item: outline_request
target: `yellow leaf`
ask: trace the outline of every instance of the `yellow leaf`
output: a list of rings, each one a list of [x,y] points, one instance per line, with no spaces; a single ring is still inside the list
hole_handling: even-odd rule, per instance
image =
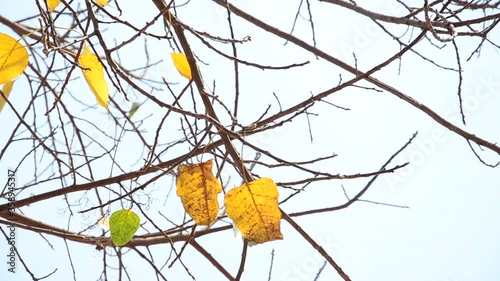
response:
[[[278,195],[277,185],[269,178],[262,178],[235,188],[227,192],[224,201],[228,217],[232,219],[244,238],[251,242],[258,244],[279,239],[283,239],[280,229],[281,212],[278,206]]]
[[[192,75],[189,63],[188,62],[187,57],[182,53],[171,53],[172,60],[174,65],[180,74],[184,77],[190,80],[192,79]]]
[[[16,40],[8,35],[0,32],[0,85],[15,79],[21,75],[24,71],[28,64],[28,53],[25,47]]]
[[[207,161],[199,164],[185,165],[180,165],[178,169],[178,175],[176,180],[177,194],[179,196],[187,213],[193,218],[197,225],[209,225],[217,219],[219,208],[219,204],[217,200],[217,194],[222,191],[222,187],[219,181],[214,176],[212,172],[212,160]]]
[[[15,81],[9,81],[5,83],[2,89],[3,94],[4,92],[5,97],[8,98],[12,90],[12,89],[14,82]],[[1,112],[3,108],[6,103],[6,99],[5,100],[1,94],[0,96],[0,112]]]
[[[102,6],[104,6],[108,5],[108,1],[106,0],[95,0],[96,2],[97,3]]]
[[[60,4],[60,0],[47,0],[47,4],[49,9],[51,12],[55,10],[56,7]]]
[[[99,105],[108,108],[108,102],[109,96],[107,83],[104,77],[104,71],[103,66],[95,54],[92,53],[87,46],[84,46],[84,49],[81,55],[79,56],[78,61],[81,67],[86,81],[90,89],[94,94]]]

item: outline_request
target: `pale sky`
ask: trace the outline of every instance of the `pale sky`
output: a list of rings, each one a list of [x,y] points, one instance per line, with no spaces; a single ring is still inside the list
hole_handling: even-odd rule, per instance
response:
[[[410,165],[395,173],[379,177],[362,199],[407,207],[401,208],[359,201],[344,210],[294,218],[296,222],[322,246],[354,281],[445,281],[500,280],[498,265],[500,258],[500,206],[499,171],[480,164],[464,139],[447,130],[421,112],[390,94],[351,87],[328,97],[327,101],[352,110],[344,111],[319,102],[309,111],[320,115],[309,117],[314,140],[310,141],[307,118],[302,116],[272,132],[247,137],[248,141],[287,160],[304,161],[335,152],[338,156],[324,163],[316,163],[309,166],[331,173],[348,174],[375,172],[418,130],[418,135],[413,144],[392,162],[391,167],[411,160]],[[351,75],[289,43],[265,33],[243,20],[233,17],[236,37],[251,36],[251,41],[239,46],[239,58],[268,65],[282,65],[311,61],[306,66],[285,71],[264,70],[242,66],[240,124],[251,125],[271,103],[270,113],[280,112],[273,91],[284,109],[338,84],[340,73],[344,82],[350,79]],[[355,51],[359,70],[366,70],[380,63],[399,50],[399,45],[383,33],[374,31],[372,22],[331,4],[314,1],[312,5],[318,48],[352,65],[355,59],[346,50]],[[466,130],[494,143],[499,143],[500,72],[494,61],[499,51],[486,44],[479,57],[464,61],[476,47],[480,39],[466,37],[457,40],[462,52],[464,109],[467,119]],[[376,77],[428,106],[455,124],[460,125],[457,96],[458,74],[441,70],[412,54],[405,54],[398,73],[398,60],[377,73]],[[275,254],[271,280],[286,281],[314,280],[324,260],[291,226],[282,220],[283,240],[250,247],[242,280],[267,280],[272,250]],[[22,257],[32,271],[39,277],[58,269],[50,280],[72,280],[73,276],[63,239],[47,236],[54,249],[38,234],[17,229],[17,243]],[[314,183],[304,192],[281,206],[284,211],[290,213],[345,203],[344,187],[351,197],[368,183],[369,178]],[[200,66],[205,82],[210,89],[215,78],[217,95],[231,106],[234,89],[232,62],[216,56],[191,35],[189,39],[198,57],[206,63]],[[209,1],[192,1],[178,10],[179,19],[196,29],[228,38],[225,10]],[[290,31],[299,1],[252,1],[236,0],[233,4],[284,31]],[[156,222],[171,227],[157,212],[181,222],[184,212],[173,187],[174,178],[168,175],[147,188],[155,199],[147,211]],[[231,230],[202,237],[196,240],[235,276],[239,266],[242,242]],[[78,281],[98,280],[102,267],[102,253],[91,246],[68,242]],[[164,60],[153,67],[148,76],[178,83],[172,87],[179,92],[187,82],[173,67],[169,54],[173,50],[165,43],[149,38],[147,43],[155,46],[150,54],[152,62]],[[69,215],[64,199],[60,197],[23,208],[24,213],[66,229]],[[181,258],[198,281],[223,280],[223,276],[200,254],[188,246]],[[143,146],[133,135],[125,135],[116,156],[127,171],[139,169],[146,154]],[[122,17],[139,27],[158,12],[148,0],[139,5],[134,1],[121,0]],[[156,127],[165,112],[151,102],[146,102],[133,117],[139,120],[151,115],[144,127],[149,144],[153,141]],[[427,42],[420,42],[415,49],[444,66],[457,68],[452,44],[438,51]],[[132,280],[156,280],[152,270],[135,252],[124,254],[124,260]],[[19,20],[35,13],[32,1],[16,1],[0,0],[0,15]],[[97,107],[86,109],[67,94],[64,102],[97,126],[105,126],[108,119],[104,109]],[[0,186],[4,186],[7,168],[16,166],[29,147],[23,142],[10,148],[0,162]],[[79,214],[75,212],[92,207],[95,197],[74,206],[71,230],[80,231],[98,219],[98,213]],[[132,69],[144,64],[143,39],[120,52],[121,63]],[[2,149],[18,120],[7,105],[0,114],[0,145]],[[292,181],[305,175],[285,169],[271,169],[257,166],[254,172],[281,182]],[[30,98],[26,77],[20,76],[9,100],[24,110]],[[95,101],[81,76],[73,82],[72,94],[85,103],[93,105]],[[192,280],[178,262],[172,268],[161,270],[169,280]],[[17,178],[20,186],[33,180],[33,158],[18,171]],[[5,262],[0,269],[0,280],[30,280],[18,261],[18,274],[7,273]],[[294,35],[312,44],[309,23],[300,17]],[[160,268],[170,253],[169,244],[150,247]],[[162,135],[163,142],[180,138],[178,119],[172,118],[165,125],[173,135]],[[385,1],[368,4],[371,10],[387,14],[399,11]],[[318,280],[342,280],[332,267],[327,265]],[[236,173],[228,169],[221,174],[232,180],[224,187],[228,190],[242,181]],[[492,152],[481,150],[474,146],[486,162],[495,164],[500,158]],[[108,34],[119,42],[130,36],[109,25]],[[97,179],[110,177],[110,164],[105,162],[95,175]],[[30,189],[37,192],[59,188],[60,181]],[[113,98],[126,109],[131,105],[119,93]],[[128,88],[130,100],[142,102],[146,99]],[[166,159],[185,153],[181,148],[166,152]],[[497,28],[488,38],[500,44],[500,33]],[[252,159],[255,155],[246,147],[242,152],[244,159]],[[5,257],[7,250],[4,239],[0,239],[0,254]],[[83,194],[74,193],[67,198],[75,203]],[[280,201],[291,192],[280,187]],[[0,24],[0,32],[16,35],[8,28]],[[149,31],[161,33],[162,26],[160,22]],[[394,26],[393,32],[401,36],[405,30]],[[163,98],[168,92],[155,91],[153,95]],[[230,54],[230,46],[219,45],[222,50]],[[107,9],[117,14],[112,2]],[[19,199],[29,197],[29,193],[22,193]],[[117,204],[112,204],[111,211],[121,207]],[[358,85],[373,87],[364,81]],[[99,228],[90,233],[99,236]],[[110,275],[108,280],[116,280],[117,276]],[[108,264],[116,266],[116,258]]]

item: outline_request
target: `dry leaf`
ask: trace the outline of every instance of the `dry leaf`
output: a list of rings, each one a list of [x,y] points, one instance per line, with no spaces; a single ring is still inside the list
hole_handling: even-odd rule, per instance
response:
[[[60,4],[60,0],[47,0],[46,2],[48,7],[51,12],[55,10],[56,7]]]
[[[174,65],[180,74],[184,77],[190,80],[192,79],[192,75],[189,63],[188,62],[187,57],[182,53],[171,53],[172,60]]]
[[[8,35],[0,32],[0,85],[15,79],[21,75],[27,67],[28,63],[28,53],[25,47],[16,40]]]
[[[280,231],[281,213],[278,204],[278,195],[277,185],[269,178],[262,178],[232,189],[227,193],[224,201],[228,217],[232,219],[244,238],[251,242],[258,244],[279,239],[284,239]]]
[[[86,81],[89,87],[92,92],[96,97],[98,104],[108,109],[108,103],[109,95],[107,83],[104,77],[104,71],[103,66],[95,54],[92,53],[87,46],[84,46],[84,49],[81,55],[79,56],[78,61],[81,67]]]
[[[12,89],[14,82],[15,81],[7,81],[2,88],[2,92],[4,93],[5,97],[8,98],[12,90]],[[1,94],[0,96],[0,112],[1,112],[3,108],[6,103],[6,99],[5,100]]]
[[[217,219],[219,208],[219,204],[217,200],[217,194],[222,191],[222,187],[219,181],[214,176],[212,172],[212,160],[207,161],[199,164],[185,165],[180,165],[178,169],[178,175],[176,180],[177,194],[179,196],[187,213],[193,218],[197,225],[209,225]]]

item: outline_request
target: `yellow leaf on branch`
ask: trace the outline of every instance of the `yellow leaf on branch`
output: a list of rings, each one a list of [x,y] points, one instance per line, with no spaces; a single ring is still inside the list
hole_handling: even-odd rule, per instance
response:
[[[219,181],[214,176],[212,172],[212,160],[207,161],[202,163],[196,164],[180,165],[178,169],[178,174],[176,181],[177,194],[181,199],[183,205],[186,211],[194,220],[197,225],[209,225],[216,220],[219,210],[219,204],[217,200],[217,194],[222,191],[222,187]]]
[[[47,5],[48,7],[51,12],[54,11],[56,7],[60,4],[60,0],[45,0],[47,1]]]
[[[108,1],[106,0],[95,0],[97,4],[101,5],[99,6],[104,6],[108,5]]]
[[[278,198],[279,194],[276,185],[271,178],[261,178],[259,179],[235,188],[227,192],[224,201],[228,217],[232,219],[244,238],[251,242],[258,244],[279,239],[283,239],[280,229],[281,213],[278,204]]]
[[[20,76],[24,71],[28,64],[28,53],[25,47],[17,40],[4,33],[0,33],[0,85],[13,80]]]
[[[182,53],[175,53],[175,52],[170,54],[174,65],[180,74],[184,77],[190,80],[192,79],[192,75],[189,63],[188,62],[187,57]]]
[[[5,96],[5,100],[4,98],[1,94],[0,96],[0,112],[1,112],[3,108],[6,103],[6,98],[8,98],[12,90],[12,89],[14,82],[15,81],[9,81],[5,83],[2,88],[2,92],[3,92]]]
[[[86,81],[89,87],[92,92],[96,97],[98,104],[108,109],[108,103],[109,95],[107,83],[104,76],[104,70],[103,66],[95,54],[93,54],[87,46],[84,46],[84,49],[82,53],[78,58],[78,61],[81,67]]]

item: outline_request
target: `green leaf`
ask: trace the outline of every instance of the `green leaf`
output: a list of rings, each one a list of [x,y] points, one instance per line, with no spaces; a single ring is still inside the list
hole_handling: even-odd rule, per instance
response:
[[[116,246],[120,246],[124,245],[130,241],[138,229],[140,225],[140,220],[138,216],[134,212],[130,210],[118,210],[112,214],[109,221],[109,225],[111,234],[111,238],[113,242]]]
[[[132,106],[129,112],[128,117],[129,119],[132,118],[132,117],[137,111],[142,104],[143,103],[133,102]]]

